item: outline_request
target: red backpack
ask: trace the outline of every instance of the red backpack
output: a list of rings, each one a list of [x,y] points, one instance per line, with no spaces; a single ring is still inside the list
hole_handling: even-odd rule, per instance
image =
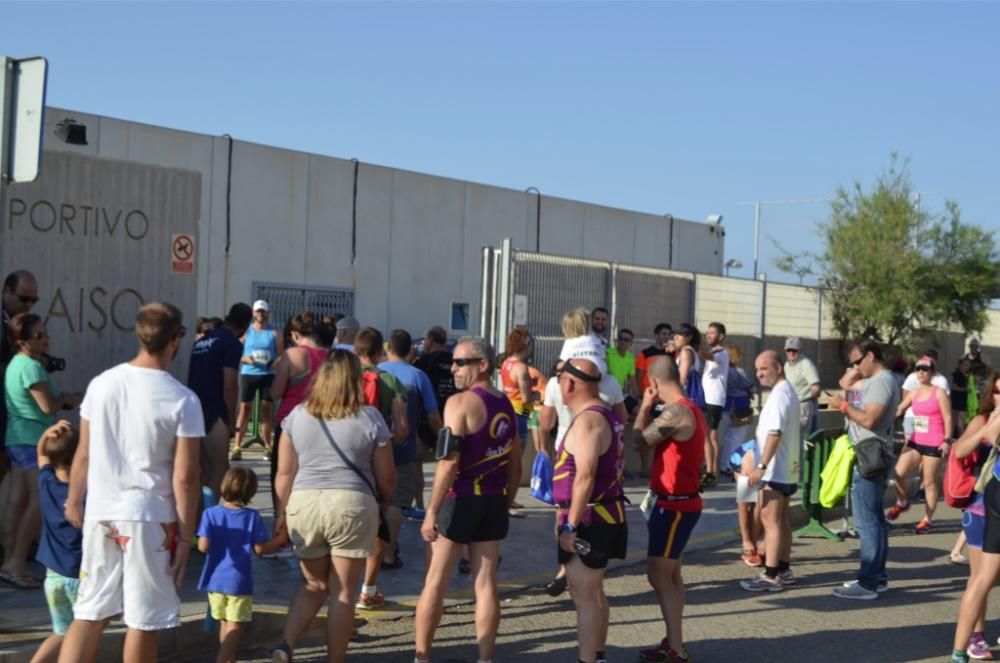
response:
[[[948,505],[954,508],[965,508],[975,499],[975,486],[977,481],[976,470],[980,464],[979,459],[982,452],[981,447],[964,458],[959,459],[953,451],[949,453],[943,481],[945,500]]]
[[[367,405],[372,406],[378,409],[380,407],[379,390],[379,371],[376,369],[364,369],[362,372],[363,391],[365,399]]]

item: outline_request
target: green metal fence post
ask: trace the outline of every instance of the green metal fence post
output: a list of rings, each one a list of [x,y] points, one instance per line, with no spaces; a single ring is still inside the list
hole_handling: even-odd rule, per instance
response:
[[[842,434],[842,430],[828,429],[817,431],[808,437],[805,445],[803,462],[801,466],[802,508],[808,513],[809,521],[793,533],[794,538],[813,537],[821,537],[833,541],[843,541],[839,536],[823,524],[822,519],[823,508],[819,501],[821,485],[821,473],[832,451],[834,441]]]

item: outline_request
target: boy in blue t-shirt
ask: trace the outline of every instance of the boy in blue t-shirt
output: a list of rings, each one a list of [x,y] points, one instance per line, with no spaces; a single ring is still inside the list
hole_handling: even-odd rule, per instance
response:
[[[235,663],[242,626],[252,620],[252,596],[253,592],[252,551],[259,555],[274,553],[287,539],[287,531],[282,531],[272,538],[266,529],[259,513],[247,506],[257,491],[258,480],[254,471],[245,467],[232,467],[225,473],[221,488],[222,503],[203,512],[198,530],[198,548],[206,557],[198,588],[207,591],[212,618],[220,622],[220,648],[216,663]]]
[[[78,433],[63,419],[45,430],[37,444],[38,484],[42,529],[36,559],[47,567],[44,589],[53,625],[53,634],[42,643],[32,661],[56,661],[64,636],[73,618],[73,607],[77,599],[82,551],[82,531],[69,523],[64,516],[64,505],[68,497],[70,470],[78,442]]]

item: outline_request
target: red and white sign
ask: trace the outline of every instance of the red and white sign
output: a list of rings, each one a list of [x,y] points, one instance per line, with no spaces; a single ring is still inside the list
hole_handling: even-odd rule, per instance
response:
[[[193,236],[188,234],[173,234],[171,246],[171,273],[177,273],[194,274],[195,240]]]

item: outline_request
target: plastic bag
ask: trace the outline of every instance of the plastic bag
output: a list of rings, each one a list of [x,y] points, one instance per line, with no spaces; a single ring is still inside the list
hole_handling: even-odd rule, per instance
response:
[[[541,453],[536,455],[533,465],[530,482],[530,492],[532,496],[541,501],[550,504],[554,504],[553,491],[553,465],[551,460],[547,454]]]

